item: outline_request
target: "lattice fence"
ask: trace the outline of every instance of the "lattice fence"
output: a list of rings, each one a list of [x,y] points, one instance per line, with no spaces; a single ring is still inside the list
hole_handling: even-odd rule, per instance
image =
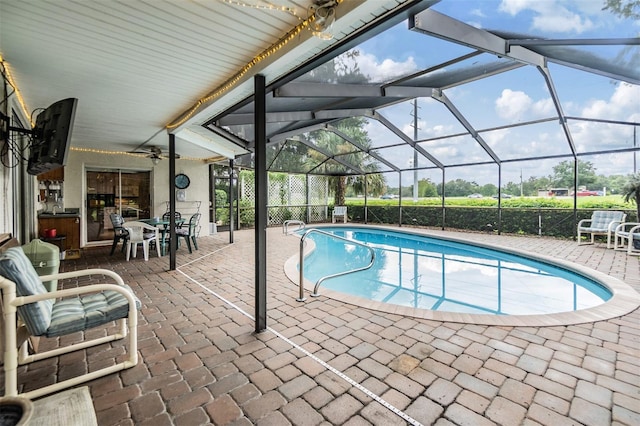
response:
[[[268,173],[268,210],[269,216],[268,225],[282,224],[285,220],[300,220],[306,222],[318,222],[327,220],[328,181],[325,176],[288,175],[281,173]],[[245,204],[253,204],[255,200],[255,193],[254,174],[244,171],[240,177],[240,200]]]

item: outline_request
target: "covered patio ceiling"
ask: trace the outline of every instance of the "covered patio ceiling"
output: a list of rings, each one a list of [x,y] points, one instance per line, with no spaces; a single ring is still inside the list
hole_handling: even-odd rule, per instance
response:
[[[365,36],[325,57],[322,64],[300,68],[287,78],[272,84],[266,99],[267,167],[272,171],[335,175],[348,175],[430,169],[442,171],[448,167],[503,164],[514,162],[552,161],[604,154],[625,155],[639,150],[636,130],[640,122],[640,39],[631,19],[613,18],[620,23],[615,29],[602,24],[594,37],[552,37],[532,26],[526,33],[514,28],[517,24],[504,18],[496,29],[484,29],[464,22],[462,10],[442,1],[373,37]],[[250,152],[235,163],[253,168],[254,102],[250,98],[209,120],[204,127],[233,141]],[[337,68],[350,62],[355,69],[373,49],[384,44],[397,43],[397,50],[408,50],[416,59],[412,67],[398,67],[382,77],[360,70],[354,81],[354,74],[327,73],[322,67]],[[342,123],[359,116],[368,134],[364,141],[350,135]],[[612,19],[610,12],[600,11],[603,21]],[[327,135],[341,142],[327,144]],[[625,174],[633,171],[622,167],[617,172]],[[380,67],[387,58],[377,57]],[[595,108],[599,101],[605,104],[603,108]],[[400,108],[405,117],[397,119]],[[592,100],[583,99],[586,92]]]
[[[25,115],[35,117],[40,110],[59,100],[74,97],[79,99],[71,143],[72,149],[121,152],[143,151],[155,146],[167,153],[170,132],[176,134],[176,151],[184,158],[207,160],[230,158],[246,151],[241,147],[201,127],[208,119],[251,95],[253,91],[252,77],[259,73],[272,82],[361,29],[374,24],[388,14],[412,7],[425,8],[434,1],[376,0],[336,1],[336,20],[331,29],[334,39],[322,40],[310,32],[312,9],[327,0],[233,0],[169,0],[101,1],[47,0],[23,1],[3,0],[0,4],[0,55],[2,72],[10,78],[9,94],[18,89]]]

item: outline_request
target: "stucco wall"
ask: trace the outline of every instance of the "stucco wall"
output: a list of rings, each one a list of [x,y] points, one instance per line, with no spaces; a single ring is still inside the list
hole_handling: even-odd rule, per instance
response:
[[[120,154],[110,154],[70,151],[64,172],[65,176],[63,190],[65,209],[74,208],[80,208],[83,219],[81,222],[84,227],[84,218],[86,202],[86,183],[84,172],[87,167],[104,167],[143,171],[150,171],[151,185],[150,189],[152,210],[150,216],[161,216],[166,210],[166,203],[169,199],[169,190],[176,190],[173,186],[169,187],[169,159],[162,159],[158,165],[153,165],[150,159]],[[187,203],[178,203],[177,210],[183,210],[186,215],[195,212],[195,201],[201,201],[200,213],[203,215],[200,223],[206,223],[208,219],[209,191],[208,183],[209,167],[205,162],[190,160],[176,160],[176,174],[184,173],[189,176],[191,183],[187,190]],[[84,236],[86,231],[82,228],[80,233]],[[85,237],[81,238],[83,246],[86,241]]]

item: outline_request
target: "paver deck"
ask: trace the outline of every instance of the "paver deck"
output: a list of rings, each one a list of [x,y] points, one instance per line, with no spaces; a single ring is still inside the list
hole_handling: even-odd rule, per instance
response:
[[[282,268],[288,258],[297,254],[299,239],[283,235],[281,228],[269,228],[267,249],[268,331],[254,334],[254,230],[237,231],[232,245],[227,232],[199,238],[199,251],[178,250],[178,271],[168,271],[168,257],[126,260],[121,252],[109,257],[109,247],[85,249],[82,259],[63,261],[60,270],[106,267],[120,273],[143,303],[139,326],[139,352],[142,360],[136,367],[89,383],[99,425],[327,425],[332,424],[363,425],[428,424],[447,425],[640,425],[640,309],[608,320],[564,326],[494,326],[427,320],[368,309],[323,296],[297,303],[298,286],[287,279]],[[605,243],[582,247],[571,241],[532,237],[464,234],[471,238],[568,260],[604,272],[640,290],[640,259],[607,249]],[[20,368],[19,382],[27,389],[67,373],[109,362],[121,355],[117,343],[87,350],[85,356],[67,355]],[[55,339],[40,344],[56,345]]]

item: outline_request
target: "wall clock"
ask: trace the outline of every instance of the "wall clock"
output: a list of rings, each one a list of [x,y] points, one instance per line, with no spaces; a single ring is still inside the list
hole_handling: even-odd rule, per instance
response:
[[[175,184],[176,188],[181,189],[186,189],[190,184],[190,179],[186,174],[182,173],[181,173],[175,176]]]

